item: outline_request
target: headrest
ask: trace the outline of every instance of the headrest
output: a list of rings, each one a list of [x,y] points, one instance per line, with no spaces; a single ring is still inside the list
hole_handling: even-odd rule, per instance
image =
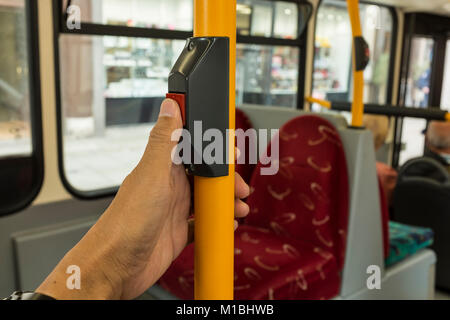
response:
[[[399,181],[400,181],[406,178],[417,177],[434,180],[439,183],[450,183],[450,176],[448,172],[444,166],[434,159],[427,157],[421,157],[407,161],[401,168],[399,172]]]

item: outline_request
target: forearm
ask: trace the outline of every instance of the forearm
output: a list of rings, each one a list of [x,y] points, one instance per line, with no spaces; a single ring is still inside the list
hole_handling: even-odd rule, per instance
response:
[[[39,287],[36,292],[47,295],[59,300],[108,300],[121,298],[121,285],[120,276],[114,273],[114,265],[108,244],[101,240],[96,233],[91,230],[60,262],[57,266],[47,278]],[[80,282],[79,288],[73,288],[71,274],[68,270],[72,266],[76,266],[80,272],[79,276]]]

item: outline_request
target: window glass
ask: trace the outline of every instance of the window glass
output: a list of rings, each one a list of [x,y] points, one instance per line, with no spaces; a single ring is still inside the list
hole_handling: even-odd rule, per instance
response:
[[[346,4],[344,1],[324,0],[319,8],[317,16],[315,56],[313,80],[313,97],[333,101],[350,101],[352,96],[352,33]],[[364,93],[364,103],[374,103],[383,104],[387,103],[387,87],[388,83],[393,23],[391,13],[387,8],[375,5],[360,4],[360,10],[362,25],[363,35],[369,45],[371,57],[370,62],[364,73],[365,84]]]
[[[261,0],[238,0],[237,9],[237,28],[239,34],[244,35],[290,39],[296,39],[298,36],[298,26],[299,20],[298,5],[292,2],[288,2]]]
[[[298,8],[295,3],[281,2],[275,2],[275,15],[274,36],[276,37],[290,39],[297,38],[298,30]]]
[[[43,179],[42,145],[40,109],[40,87],[36,67],[40,55],[34,51],[37,35],[35,24],[36,18],[36,1],[12,0],[2,0],[0,4],[0,141],[0,216],[10,214],[21,210],[31,203],[38,193]],[[31,28],[33,34],[29,34]]]
[[[442,88],[441,101],[441,109],[444,109],[450,112],[450,40],[447,40],[446,47],[445,65],[444,68],[444,76]]]
[[[12,1],[0,2],[0,39],[1,43],[0,58],[1,63],[0,66],[0,159],[2,158],[20,155],[31,155],[32,149],[30,115],[29,76],[27,46],[27,37],[24,5],[24,1]]]
[[[185,41],[138,38],[62,35],[60,39],[60,57],[61,87],[63,118],[64,154],[64,166],[67,179],[74,188],[81,191],[95,190],[120,185],[127,174],[134,168],[141,156],[147,143],[149,133],[158,115],[160,105],[167,91],[167,77],[172,66],[184,47]]]
[[[236,10],[237,18],[236,22],[237,24],[237,33],[243,35],[247,36],[250,35],[251,24],[252,22],[251,18],[252,14],[252,7],[249,5],[238,3],[237,6]],[[270,17],[271,19],[271,14]]]
[[[246,104],[274,105],[279,106],[296,107],[297,103],[298,73],[299,53],[299,49],[295,47],[271,46],[237,44],[237,79],[236,83],[237,97],[237,105]]]
[[[406,94],[405,105],[413,107],[427,108],[429,100],[431,72],[434,53],[434,40],[430,38],[420,37],[413,37],[411,44],[410,57],[408,75],[406,83]],[[402,128],[402,150],[400,153],[399,164],[401,165],[410,159],[423,155],[425,145],[425,141],[423,131],[426,129],[427,121],[423,119],[404,118]]]
[[[193,0],[128,0],[73,0],[70,4],[79,6],[81,10],[81,21],[100,24],[116,25],[134,27],[189,31],[193,29]],[[67,0],[64,0],[64,4],[63,8],[66,8]]]

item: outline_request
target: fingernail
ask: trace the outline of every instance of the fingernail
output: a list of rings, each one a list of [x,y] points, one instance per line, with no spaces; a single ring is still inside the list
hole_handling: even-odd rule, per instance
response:
[[[162,104],[161,107],[159,117],[172,117],[170,118],[176,117],[177,111],[178,113],[178,106],[177,104],[174,100],[170,99],[165,99]]]

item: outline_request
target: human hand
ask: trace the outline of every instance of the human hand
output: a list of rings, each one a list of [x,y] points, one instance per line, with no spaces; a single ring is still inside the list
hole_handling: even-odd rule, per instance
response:
[[[147,147],[141,161],[129,176],[124,181],[111,205],[87,234],[63,259],[36,292],[51,296],[58,299],[133,299],[142,294],[161,277],[187,244],[189,226],[188,219],[191,207],[191,191],[184,167],[172,163],[171,153],[177,142],[171,140],[172,133],[183,126],[179,109],[175,101],[168,99],[163,102],[158,121],[151,133]],[[236,174],[235,196],[235,215],[239,218],[246,217],[250,208],[241,200],[249,195],[249,188],[240,176]],[[67,267],[75,264],[81,268],[81,290],[68,290],[66,286]]]

